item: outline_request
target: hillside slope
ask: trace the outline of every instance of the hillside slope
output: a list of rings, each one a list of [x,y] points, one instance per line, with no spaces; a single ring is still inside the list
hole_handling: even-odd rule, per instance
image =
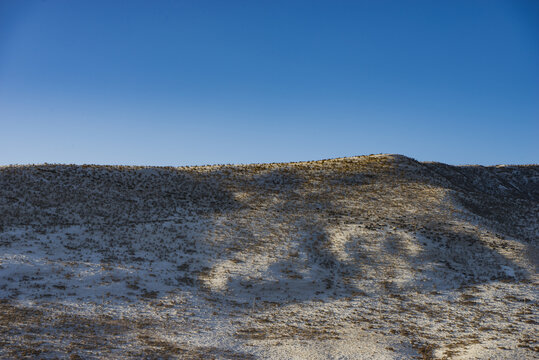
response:
[[[538,356],[538,312],[539,166],[453,166],[437,163],[422,163],[400,155],[376,155],[298,163],[176,168],[56,165],[0,166],[0,357],[142,358],[351,358],[533,358]]]

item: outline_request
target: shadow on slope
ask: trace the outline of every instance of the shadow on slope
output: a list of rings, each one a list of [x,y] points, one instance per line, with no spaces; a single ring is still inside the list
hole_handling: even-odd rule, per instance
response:
[[[102,265],[135,264],[138,272],[149,275],[144,284],[128,283],[127,291],[144,291],[156,298],[164,295],[155,280],[166,283],[163,289],[202,287],[214,298],[251,302],[257,299],[269,301],[305,301],[328,297],[347,297],[351,294],[382,294],[388,291],[429,291],[435,288],[456,288],[464,284],[527,278],[527,270],[503,254],[503,246],[514,246],[493,233],[499,230],[492,216],[479,225],[470,222],[458,212],[458,199],[469,196],[479,201],[483,195],[445,165],[443,171],[402,156],[374,156],[305,163],[181,169],[161,168],[48,166],[3,168],[0,174],[0,217],[5,228],[31,224],[45,235],[62,226],[82,226],[80,232],[55,238],[56,244],[66,249],[61,255],[73,261],[87,261],[84,250],[98,253]],[[512,193],[528,205],[537,205],[525,195],[531,191],[518,184],[519,191],[511,192],[504,201],[509,202]],[[3,244],[8,247],[20,240],[20,235],[4,237]],[[491,185],[493,195],[488,199],[497,197],[496,186]],[[533,178],[536,171],[532,169],[528,177]]]
[[[286,166],[286,177],[280,169],[274,169],[252,177],[255,184],[244,179],[243,191],[252,193],[244,205],[253,211],[249,216],[257,219],[258,228],[252,231],[249,226],[243,228],[245,243],[240,250],[246,258],[264,259],[258,262],[241,260],[233,263],[218,260],[210,264],[200,280],[212,291],[212,276],[222,276],[212,294],[223,299],[233,296],[240,301],[307,301],[330,296],[334,298],[347,297],[351,294],[382,294],[389,291],[401,292],[459,288],[464,285],[503,280],[508,281],[526,279],[528,271],[500,252],[497,247],[505,244],[488,226],[469,223],[455,215],[455,187],[449,182],[442,181],[419,163],[404,157],[384,157],[376,159],[359,159],[354,161],[307,163]],[[264,235],[281,226],[275,238]],[[279,252],[279,244],[285,244],[289,251]]]

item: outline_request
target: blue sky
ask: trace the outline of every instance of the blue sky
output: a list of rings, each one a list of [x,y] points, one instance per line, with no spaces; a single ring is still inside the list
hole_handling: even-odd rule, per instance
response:
[[[63,163],[178,165],[296,161],[379,153],[400,153],[421,160],[458,164],[539,163],[539,1],[530,1],[206,1],[120,1],[0,0],[0,164]]]

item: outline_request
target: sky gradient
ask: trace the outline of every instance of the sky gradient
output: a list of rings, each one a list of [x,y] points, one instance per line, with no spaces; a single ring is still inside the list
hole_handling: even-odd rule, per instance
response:
[[[438,161],[454,164],[510,164],[539,163],[539,1],[167,1],[120,1],[0,0],[0,164],[54,163],[152,165],[190,165],[297,161],[382,153],[399,153],[424,161]]]

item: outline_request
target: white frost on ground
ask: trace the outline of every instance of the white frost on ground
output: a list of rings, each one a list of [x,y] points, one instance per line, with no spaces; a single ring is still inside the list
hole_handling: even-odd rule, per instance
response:
[[[518,236],[505,235],[491,225],[494,220],[477,215],[455,201],[452,187],[426,185],[383,172],[396,168],[417,173],[417,166],[400,158],[375,156],[372,164],[349,174],[314,164],[310,173],[290,173],[291,164],[256,171],[249,167],[190,170],[178,180],[162,180],[171,170],[142,168],[136,171],[97,169],[103,173],[118,172],[125,187],[150,184],[163,194],[147,200],[144,196],[107,190],[111,203],[98,210],[121,218],[109,223],[106,216],[86,215],[73,203],[69,209],[80,211],[62,225],[5,225],[0,232],[0,357],[63,357],[76,354],[84,358],[249,358],[298,359],[535,358],[539,350],[538,333],[537,219],[528,219]],[[214,205],[211,199],[185,199],[174,186],[209,171],[210,178],[192,186],[189,195],[202,188],[204,193],[215,191],[217,200],[224,192],[233,205]],[[62,214],[60,209],[37,207],[28,214]],[[3,192],[9,211],[23,207]],[[87,174],[80,176],[92,194],[98,194]],[[174,207],[158,201],[175,195],[179,199]],[[163,211],[157,221],[140,221],[152,218],[154,211]],[[250,181],[236,185],[236,177],[246,176]],[[122,206],[130,206],[127,221],[121,219],[125,210]],[[364,174],[383,175],[387,177],[372,180]],[[123,205],[115,197],[131,201]],[[59,180],[62,191],[69,187]],[[136,176],[143,180],[129,181]]]

